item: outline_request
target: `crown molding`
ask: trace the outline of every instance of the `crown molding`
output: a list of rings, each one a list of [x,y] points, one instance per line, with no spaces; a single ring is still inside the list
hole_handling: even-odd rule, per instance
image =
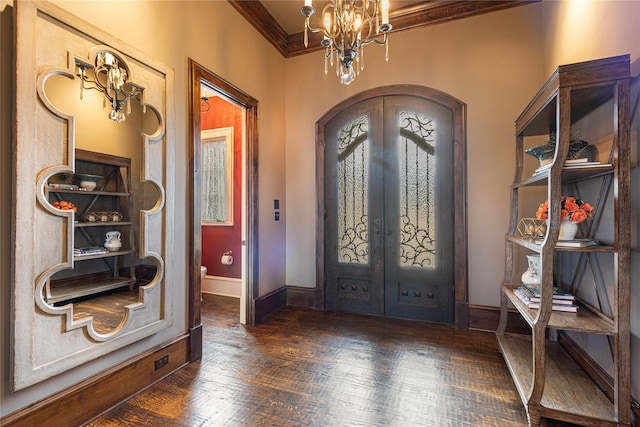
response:
[[[398,9],[392,12],[390,17],[394,28],[390,34],[398,32],[470,17],[519,6],[540,2],[542,0],[498,0],[492,1],[477,0],[473,1],[426,1],[420,4]],[[260,1],[242,0],[227,0],[231,5],[250,23],[286,58],[292,57],[324,49],[320,44],[322,37],[320,33],[309,33],[309,47],[305,49],[303,41],[303,32],[289,34],[284,30],[263,5]]]

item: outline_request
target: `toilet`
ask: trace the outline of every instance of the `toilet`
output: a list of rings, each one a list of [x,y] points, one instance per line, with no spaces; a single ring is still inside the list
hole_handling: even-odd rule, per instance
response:
[[[203,266],[201,266],[201,285],[202,287],[202,283],[205,279],[207,271],[207,267]],[[203,300],[202,293],[201,291],[201,301]]]

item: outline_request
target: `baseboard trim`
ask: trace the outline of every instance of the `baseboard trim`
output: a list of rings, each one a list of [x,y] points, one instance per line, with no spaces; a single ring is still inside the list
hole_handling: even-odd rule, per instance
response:
[[[313,288],[296,286],[287,286],[286,293],[286,302],[287,306],[292,306],[296,307],[309,308],[317,310],[321,310],[324,309],[323,298],[323,291],[317,288]]]
[[[469,305],[465,303],[456,303],[456,327],[464,329],[469,329],[495,332],[498,326],[500,314],[500,308],[496,307],[476,305]],[[292,286],[286,286],[286,305],[289,306],[322,310],[324,309],[322,289],[308,287]],[[507,331],[511,333],[530,334],[530,329],[528,325],[515,309],[508,313],[508,326]]]
[[[240,298],[241,294],[242,280],[240,279],[208,275],[201,281],[201,289],[202,293],[209,294],[231,297]]]
[[[462,329],[464,330],[469,329],[469,304],[466,302],[455,302],[455,308],[454,321],[456,329]]]
[[[169,342],[150,350],[40,401],[1,418],[0,423],[3,427],[26,427],[50,425],[71,426],[83,425],[139,393],[151,385],[174,372],[189,363],[190,338],[188,333]],[[170,363],[155,371],[155,360],[168,354]]]
[[[189,361],[192,362],[202,359],[203,337],[203,326],[201,323],[198,325],[190,328],[189,351]]]
[[[270,314],[281,308],[286,306],[286,287],[283,286],[255,300],[255,320],[256,324],[261,323]]]

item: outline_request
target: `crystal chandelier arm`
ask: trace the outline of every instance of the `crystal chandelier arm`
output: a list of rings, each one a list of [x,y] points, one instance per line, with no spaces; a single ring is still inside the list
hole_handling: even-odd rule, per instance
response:
[[[323,27],[316,28],[311,26],[310,17],[315,14],[315,10],[311,5],[313,0],[305,0],[305,4],[300,13],[305,16],[304,45],[308,47],[308,32],[322,33],[323,37],[320,43],[325,49],[324,69],[327,74],[329,58],[333,66],[334,51],[337,59],[336,72],[343,84],[349,84],[357,77],[353,67],[358,67],[358,74],[364,67],[364,46],[373,43],[386,47],[385,57],[388,61],[388,33],[393,29],[389,21],[389,0],[332,0],[322,8]]]
[[[383,34],[383,38],[382,40],[374,39],[374,38],[363,41],[362,44],[363,46],[366,45],[373,43],[382,46],[386,45],[388,41],[388,32],[384,32]]]

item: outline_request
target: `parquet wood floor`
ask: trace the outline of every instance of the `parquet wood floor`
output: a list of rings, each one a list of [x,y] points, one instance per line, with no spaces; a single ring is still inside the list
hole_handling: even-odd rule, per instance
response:
[[[204,346],[203,359],[176,372],[88,425],[92,427],[249,426],[422,426],[447,427],[480,426],[527,426],[526,414],[491,333],[458,330],[447,326],[285,307],[273,314],[266,323],[251,327],[239,325],[239,305],[237,299],[205,295],[203,303]],[[545,421],[543,427],[568,426]]]
[[[93,317],[93,321],[94,329],[100,333],[107,333],[113,330],[121,323],[124,318],[125,312],[124,306],[140,301],[138,288],[130,290],[126,289],[118,292],[114,292],[96,297],[74,302],[74,321],[89,316]]]

